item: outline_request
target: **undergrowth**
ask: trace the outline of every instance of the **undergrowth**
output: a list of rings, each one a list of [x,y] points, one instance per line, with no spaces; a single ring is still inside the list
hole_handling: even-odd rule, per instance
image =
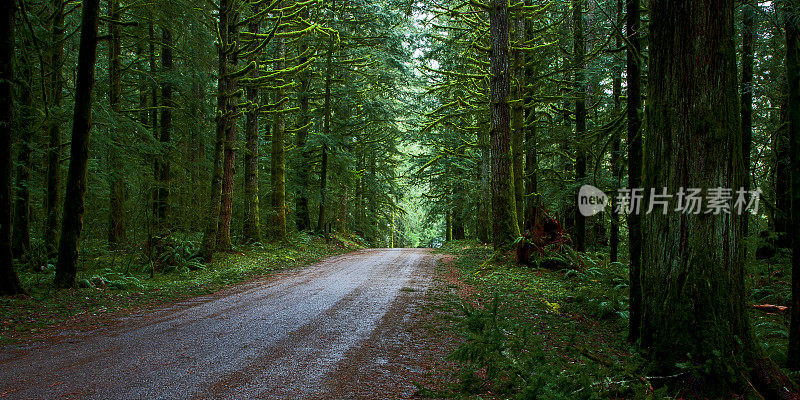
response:
[[[440,252],[455,255],[453,263],[464,284],[475,287],[476,295],[458,299],[459,306],[453,310],[457,331],[463,342],[451,356],[460,366],[459,380],[446,393],[435,393],[439,397],[523,399],[670,398],[667,386],[658,388],[669,377],[647,376],[647,364],[635,347],[626,343],[628,325],[628,272],[626,264],[608,261],[606,253],[588,252],[577,257],[570,253],[559,256],[567,262],[568,268],[556,271],[517,266],[511,257],[494,253],[491,248],[472,241],[460,241],[447,243]],[[779,257],[771,261],[754,261],[748,265],[747,285],[752,289],[748,304],[787,304],[790,294],[784,260]],[[779,364],[784,364],[789,321],[788,314],[772,314],[751,310],[750,314],[754,332],[762,347]]]

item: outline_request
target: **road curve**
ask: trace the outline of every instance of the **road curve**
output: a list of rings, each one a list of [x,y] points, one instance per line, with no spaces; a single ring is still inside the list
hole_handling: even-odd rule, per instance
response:
[[[285,272],[211,295],[203,296],[125,317],[110,327],[86,332],[70,332],[43,342],[0,349],[0,399],[47,399],[64,398],[87,399],[294,399],[389,398],[400,395],[379,394],[369,389],[371,377],[363,376],[348,382],[345,376],[369,363],[384,362],[371,356],[366,361],[360,348],[365,348],[382,336],[402,336],[404,315],[399,316],[400,322],[387,321],[415,306],[401,299],[415,293],[423,293],[431,286],[436,256],[423,249],[370,249],[330,258],[314,265]]]

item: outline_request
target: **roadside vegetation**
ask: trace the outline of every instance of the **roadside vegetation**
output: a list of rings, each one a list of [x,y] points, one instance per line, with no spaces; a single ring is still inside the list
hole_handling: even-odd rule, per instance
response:
[[[226,287],[279,271],[307,265],[327,257],[352,251],[361,247],[358,239],[337,235],[330,240],[306,234],[300,234],[286,242],[236,246],[232,252],[220,254],[212,263],[204,264],[193,258],[199,245],[199,237],[186,237],[179,240],[173,239],[168,251],[161,252],[161,260],[151,260],[142,249],[122,251],[109,251],[102,247],[86,252],[79,265],[77,289],[57,290],[52,285],[55,269],[51,264],[43,266],[42,271],[20,269],[20,280],[29,292],[29,296],[0,297],[0,318],[3,322],[0,331],[0,345],[36,338],[40,334],[45,334],[71,327],[78,329],[88,329],[111,320],[106,317],[120,311],[129,312],[136,308],[151,307],[191,297],[212,293]]]
[[[677,395],[692,397],[695,389],[687,385],[694,375],[703,373],[687,364],[677,375],[655,376],[650,373],[644,356],[626,341],[628,329],[628,299],[627,266],[618,262],[610,263],[605,252],[587,252],[582,255],[583,267],[569,266],[558,271],[517,265],[513,258],[493,252],[492,247],[471,240],[447,242],[439,251],[456,257],[445,260],[444,269],[454,269],[461,281],[452,287],[456,300],[446,313],[456,321],[453,327],[461,343],[449,357],[457,364],[457,379],[445,390],[426,389],[420,392],[430,397],[528,399],[673,398]],[[788,283],[783,279],[785,265],[758,261],[748,265],[747,276],[749,297],[748,304],[759,304],[774,300],[779,305],[783,299],[773,298],[777,292],[788,296]],[[782,364],[786,357],[789,319],[787,314],[764,312],[752,308],[750,315],[757,340],[773,360]]]

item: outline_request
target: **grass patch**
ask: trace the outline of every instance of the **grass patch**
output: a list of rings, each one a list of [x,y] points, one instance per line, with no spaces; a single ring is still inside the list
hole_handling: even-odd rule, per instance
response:
[[[35,339],[41,334],[51,332],[67,323],[85,327],[102,321],[101,316],[135,307],[158,305],[190,297],[212,293],[223,287],[240,283],[261,275],[267,275],[275,271],[307,265],[329,256],[349,252],[357,248],[354,243],[341,240],[326,241],[319,238],[304,235],[290,240],[285,244],[262,244],[238,247],[231,253],[217,253],[213,262],[207,265],[169,265],[160,269],[151,277],[152,265],[140,255],[134,255],[124,251],[98,252],[81,260],[77,278],[80,288],[56,291],[53,287],[54,269],[51,265],[42,272],[20,269],[19,276],[29,295],[10,298],[0,298],[0,318],[4,322],[0,328],[0,346],[22,340]],[[189,246],[197,245],[190,241]]]

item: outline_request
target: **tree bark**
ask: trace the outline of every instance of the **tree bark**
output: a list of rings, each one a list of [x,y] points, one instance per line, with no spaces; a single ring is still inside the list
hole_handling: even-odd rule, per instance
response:
[[[739,188],[743,183],[746,171],[742,162],[734,35],[734,0],[659,0],[651,2],[650,41],[661,44],[650,48],[650,74],[659,78],[648,82],[647,157],[645,162],[644,187],[659,189],[665,187],[669,193],[678,193],[679,188],[702,188],[705,196],[712,187]],[[677,363],[712,366],[707,371],[707,383],[721,385],[708,390],[725,389],[730,383],[725,366],[735,365],[736,360],[752,360],[755,350],[745,309],[743,272],[744,250],[741,232],[741,217],[735,213],[699,214],[672,212],[677,204],[673,201],[669,213],[651,212],[642,217],[643,236],[642,259],[643,309],[641,331],[641,345],[649,351],[657,372],[673,372]]]
[[[520,235],[516,209],[513,175],[513,157],[511,145],[511,135],[509,97],[510,93],[509,48],[509,25],[508,0],[489,0],[491,49],[490,56],[491,118],[491,141],[493,232],[493,243],[495,250],[500,250],[512,244]]]
[[[211,262],[217,242],[221,206],[224,154],[226,135],[231,120],[230,99],[233,87],[230,82],[229,71],[229,54],[236,49],[229,36],[230,15],[233,11],[229,0],[220,0],[218,30],[219,34],[218,55],[218,82],[216,131],[214,151],[214,163],[211,181],[210,201],[208,205],[208,218],[200,250],[200,254],[205,262]]]
[[[20,64],[19,91],[19,113],[21,120],[19,124],[20,132],[19,136],[21,144],[17,162],[14,205],[12,228],[12,254],[14,258],[24,258],[30,251],[30,183],[32,165],[31,154],[32,150],[31,145],[33,138],[35,122],[32,93],[33,77],[31,61],[27,55],[34,48],[25,41]]]
[[[244,227],[244,237],[249,242],[261,242],[259,183],[259,106],[259,88],[250,85],[246,91],[248,102],[248,108],[245,125],[245,152],[244,156],[246,213]],[[249,24],[248,30],[252,33],[259,34],[259,23],[254,21]],[[250,73],[251,79],[259,76],[259,69],[257,65]],[[259,44],[254,40],[249,47],[254,48]],[[255,53],[252,57],[251,62],[258,62]],[[253,12],[258,12],[257,8]]]
[[[573,36],[573,65],[575,72],[574,82],[575,86],[575,116],[576,138],[576,161],[575,165],[576,183],[580,185],[585,184],[587,158],[583,144],[586,133],[586,87],[584,66],[585,48],[583,25],[583,0],[572,0]],[[580,213],[578,205],[578,197],[576,192],[574,209],[575,215],[575,249],[580,252],[585,251],[586,217]]]
[[[327,56],[325,67],[325,82],[323,128],[324,136],[323,140],[328,141],[332,131],[331,125],[332,121],[331,89],[332,82],[333,66],[334,38],[330,36],[329,40]],[[321,232],[325,232],[326,214],[327,180],[328,156],[328,151],[327,142],[323,142],[322,153],[320,179],[320,202],[317,227],[317,231]],[[335,2],[330,8],[335,11]]]
[[[480,187],[480,194],[477,221],[477,236],[479,241],[483,243],[489,243],[492,241],[491,236],[491,214],[492,210],[491,169],[491,157],[490,136],[488,126],[481,122],[481,126],[478,130],[478,144],[480,151],[480,163],[479,167]]]
[[[111,246],[120,246],[125,239],[126,228],[125,217],[125,183],[119,155],[117,149],[123,137],[118,127],[113,124],[109,124],[109,136],[111,140],[109,147],[108,159],[110,196],[109,201],[108,241]],[[120,117],[121,86],[122,71],[121,66],[121,38],[119,25],[115,23],[109,23],[109,34],[110,38],[109,45],[109,105],[115,117]],[[109,0],[109,13],[112,21],[120,21],[120,8],[118,0]]]
[[[299,108],[299,114],[297,120],[298,129],[296,135],[296,144],[299,156],[295,162],[298,180],[295,195],[295,202],[296,216],[295,221],[298,232],[311,229],[308,195],[310,191],[309,185],[310,165],[307,145],[309,130],[309,125],[311,120],[309,112],[310,99],[311,71],[307,69],[299,74],[298,78],[299,88],[298,98]],[[297,61],[302,65],[308,61],[308,53],[310,49],[308,42],[304,37],[301,41],[299,51],[300,55]],[[309,19],[309,8],[305,6],[299,15],[305,20]]]
[[[788,365],[791,369],[800,370],[800,0],[787,0],[788,9],[786,15],[786,66],[788,89],[788,110],[792,179],[792,190],[791,194],[792,210],[792,291],[791,318],[788,351]]]
[[[524,226],[524,181],[524,163],[525,109],[524,105],[526,80],[525,75],[525,54],[522,49],[526,40],[525,20],[521,17],[513,20],[513,29],[515,48],[513,52],[513,73],[514,77],[513,98],[513,106],[511,110],[512,142],[514,193],[517,223],[521,231]],[[523,4],[523,0],[516,0],[519,5]]]
[[[61,289],[75,286],[80,235],[83,223],[84,205],[84,196],[86,191],[89,143],[91,126],[91,115],[92,93],[94,86],[94,74],[96,59],[97,32],[99,7],[99,0],[84,0],[82,5],[81,30],[76,81],[75,104],[73,118],[72,138],[70,149],[70,160],[64,201],[61,233],[55,279],[55,285]]]
[[[161,86],[161,102],[162,106],[160,118],[160,135],[158,139],[161,146],[161,153],[157,156],[155,181],[156,185],[154,208],[154,215],[157,219],[160,231],[166,229],[167,217],[169,206],[170,164],[169,147],[171,139],[172,125],[172,110],[174,106],[172,96],[173,91],[172,76],[174,69],[172,48],[173,44],[172,33],[168,28],[162,27],[161,62],[163,73],[167,75]]]
[[[619,226],[620,220],[616,202],[616,196],[613,192],[610,197],[611,209],[610,238],[609,237],[610,252],[609,254],[611,262],[618,262],[619,233]],[[619,189],[621,185],[623,167],[622,166],[621,142],[620,133],[614,129],[612,140],[611,169],[612,175],[615,180],[615,189]],[[614,103],[614,110],[618,113],[621,109],[621,67],[615,63],[612,72],[612,95]],[[623,0],[616,1],[618,24],[624,18],[623,13]],[[616,31],[615,47],[620,48],[622,44],[621,36],[622,32]]]
[[[53,12],[53,18],[51,34],[50,60],[51,68],[50,84],[51,94],[50,105],[52,109],[51,119],[48,125],[47,174],[46,180],[47,182],[45,202],[45,218],[44,235],[45,248],[48,258],[53,258],[57,256],[58,240],[59,198],[61,184],[60,171],[61,147],[61,124],[63,117],[63,113],[61,109],[63,84],[63,46],[62,42],[64,31],[64,0],[53,0],[52,4]]]
[[[14,70],[13,66],[14,54],[14,20],[16,9],[16,4],[13,0],[0,3],[0,58],[6,61],[0,63],[0,104],[4,105],[0,110],[0,161],[2,165],[0,169],[0,295],[14,295],[24,292],[14,269],[12,261],[11,240],[12,176],[11,140],[14,123],[12,107],[13,101],[13,88]]]
[[[228,121],[225,128],[223,174],[221,193],[221,204],[219,218],[219,225],[216,244],[217,250],[226,252],[231,251],[232,247],[230,233],[231,229],[236,149],[235,143],[238,135],[237,117],[239,112],[238,107],[238,87],[236,79],[229,77],[227,88],[229,97],[227,103]],[[228,61],[234,71],[238,61],[237,53],[238,47],[238,10],[233,9],[228,17],[228,39],[231,49]]]
[[[626,107],[627,121],[628,167],[628,188],[641,188],[642,170],[642,142],[640,110],[641,106],[640,21],[640,0],[627,0],[626,9],[626,27],[628,42],[626,54],[627,86],[627,103]],[[629,328],[628,341],[633,342],[638,340],[640,336],[642,305],[641,263],[642,239],[641,216],[637,213],[630,213],[628,217],[629,239]]]
[[[756,14],[754,8],[755,7],[750,0],[745,0],[743,9],[742,30],[742,57],[741,61],[742,69],[741,94],[740,110],[741,118],[742,152],[746,169],[745,181],[743,186],[746,190],[750,190],[751,184],[750,173],[752,140],[753,82],[754,43],[755,29],[755,22]],[[744,236],[748,235],[749,216],[746,215],[743,219],[743,224],[742,231]]]
[[[283,102],[281,101],[285,96],[285,90],[281,88],[276,91],[275,101],[277,105],[273,118],[271,168],[271,204],[273,212],[273,237],[282,240],[286,238],[286,215],[285,182],[285,150],[284,146],[285,134],[285,119]],[[285,42],[283,38],[277,38],[276,47],[276,55],[275,70],[280,71],[286,69],[286,59]],[[285,82],[282,78],[276,80],[276,86],[283,86]]]

